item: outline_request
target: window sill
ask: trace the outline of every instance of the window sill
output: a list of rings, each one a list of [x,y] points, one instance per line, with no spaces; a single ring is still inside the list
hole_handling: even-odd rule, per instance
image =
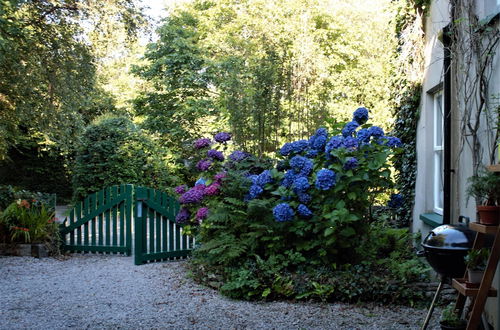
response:
[[[425,214],[420,214],[420,220],[433,228],[437,227],[443,224],[443,216],[436,213],[423,213]]]

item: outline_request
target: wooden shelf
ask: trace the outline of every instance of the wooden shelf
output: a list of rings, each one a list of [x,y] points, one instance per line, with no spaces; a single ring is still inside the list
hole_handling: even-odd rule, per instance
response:
[[[462,294],[462,295],[472,297],[477,296],[477,295],[479,291],[479,287],[475,288],[466,287],[465,280],[466,279],[460,278],[454,278],[452,282],[452,286]],[[494,288],[490,288],[488,292],[488,296],[491,297],[496,297],[497,295],[497,290]]]
[[[494,164],[496,165],[491,165],[487,167],[489,171],[494,172],[500,172],[500,164]]]
[[[486,225],[475,222],[472,222],[468,224],[470,229],[480,233],[487,234],[496,234],[498,230],[498,226],[496,225]]]

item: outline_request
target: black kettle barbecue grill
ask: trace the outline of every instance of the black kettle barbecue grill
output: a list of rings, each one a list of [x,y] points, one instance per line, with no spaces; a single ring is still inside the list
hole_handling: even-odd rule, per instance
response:
[[[435,303],[445,281],[450,278],[463,276],[466,269],[464,258],[469,250],[472,248],[475,236],[475,232],[467,228],[467,225],[444,225],[434,228],[427,236],[422,243],[423,250],[418,252],[418,256],[424,256],[435,271],[441,276],[441,280],[439,284],[430,307],[422,329],[426,329],[433,311]]]

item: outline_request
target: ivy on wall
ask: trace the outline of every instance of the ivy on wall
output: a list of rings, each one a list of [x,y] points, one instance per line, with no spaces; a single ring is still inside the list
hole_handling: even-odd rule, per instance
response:
[[[417,163],[416,137],[421,93],[423,66],[423,52],[424,44],[423,19],[430,5],[430,0],[400,0],[396,6],[396,34],[398,41],[395,60],[397,64],[393,82],[393,113],[395,120],[393,135],[398,137],[405,145],[404,151],[393,164],[397,171],[396,180],[397,187],[407,207],[398,209],[398,225],[405,228],[412,223],[412,213],[414,204]]]

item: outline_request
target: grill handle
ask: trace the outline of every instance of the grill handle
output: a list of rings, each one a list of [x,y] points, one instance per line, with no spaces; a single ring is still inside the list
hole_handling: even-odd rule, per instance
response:
[[[416,252],[417,257],[425,257],[425,250],[420,250]]]

